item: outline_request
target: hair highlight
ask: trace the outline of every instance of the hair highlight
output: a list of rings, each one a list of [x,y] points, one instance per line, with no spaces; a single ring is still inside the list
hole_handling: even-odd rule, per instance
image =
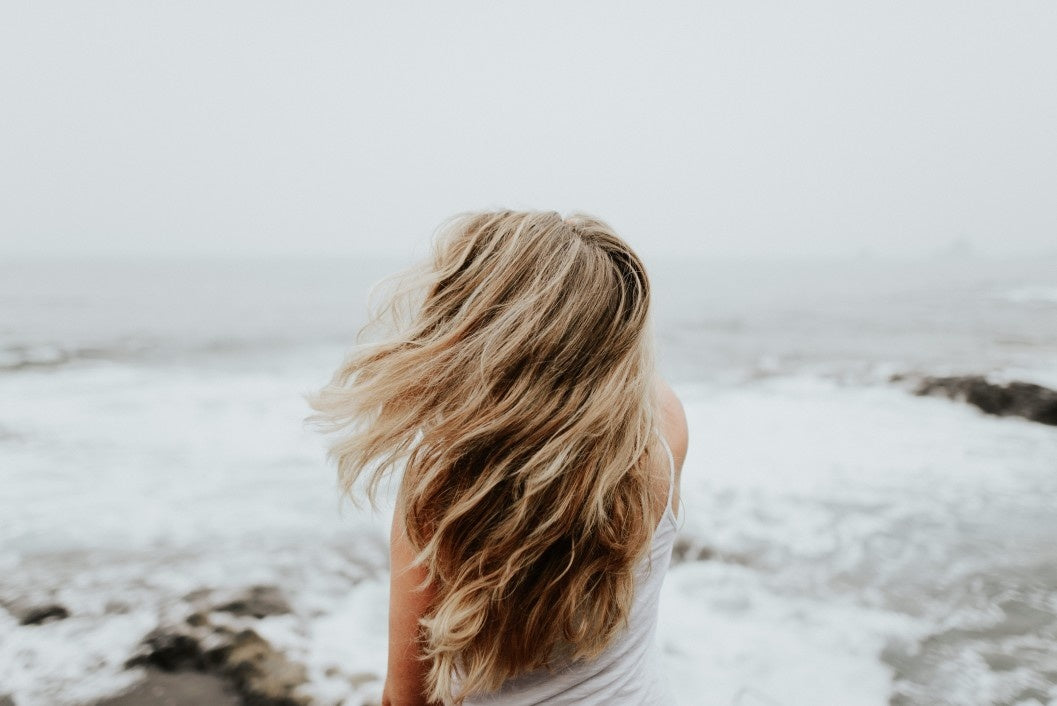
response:
[[[658,446],[649,281],[642,260],[604,222],[581,213],[565,218],[554,212],[497,211],[457,215],[439,231],[430,260],[398,277],[360,336],[386,325],[381,339],[359,345],[309,403],[316,412],[306,419],[338,437],[328,446],[328,459],[336,463],[343,490],[355,500],[354,485],[364,475],[372,505],[381,479],[402,468],[399,509],[436,599],[420,622],[423,658],[429,660],[428,698],[458,703],[469,694],[497,690],[506,679],[567,659],[589,659],[601,653],[626,623],[633,598],[636,564],[646,554],[653,534],[657,489],[649,471],[666,453]]]

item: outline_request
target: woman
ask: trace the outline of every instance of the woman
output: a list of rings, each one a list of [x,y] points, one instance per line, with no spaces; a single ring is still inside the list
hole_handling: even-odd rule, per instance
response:
[[[557,213],[500,211],[465,215],[452,220],[436,240],[432,261],[418,269],[383,310],[398,323],[390,337],[356,350],[312,401],[316,419],[342,434],[329,449],[348,493],[368,468],[370,499],[387,473],[402,468],[392,525],[388,671],[383,698],[385,704],[498,703],[671,704],[672,699],[657,665],[654,640],[659,587],[671,557],[680,470],[688,436],[682,406],[654,371],[649,280],[640,258],[603,222],[581,214],[564,219]]]

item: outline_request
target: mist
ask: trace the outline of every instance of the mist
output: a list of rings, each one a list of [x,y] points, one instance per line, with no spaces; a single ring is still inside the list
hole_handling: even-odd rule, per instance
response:
[[[1057,227],[1057,5],[1048,2],[891,4],[887,3],[496,3],[459,1],[448,3],[20,3],[7,6],[0,32],[0,229],[0,256],[119,255],[343,256],[414,253],[445,217],[469,209],[500,207],[587,211],[607,220],[645,254],[660,257],[926,255],[951,251],[997,256],[1053,251]]]

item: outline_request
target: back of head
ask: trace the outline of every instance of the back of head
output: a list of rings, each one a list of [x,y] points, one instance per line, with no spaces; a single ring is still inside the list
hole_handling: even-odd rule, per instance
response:
[[[497,688],[508,678],[550,664],[558,653],[569,659],[596,657],[625,624],[632,600],[635,566],[648,549],[653,529],[654,487],[648,471],[660,451],[653,431],[655,410],[649,282],[641,260],[605,223],[584,215],[563,218],[557,213],[503,211],[463,215],[450,222],[437,239],[432,261],[417,270],[403,296],[411,302],[410,315],[388,338],[358,349],[311,402],[318,413],[312,418],[344,432],[329,450],[348,489],[367,467],[373,467],[370,492],[388,471],[403,465],[399,509],[436,597],[422,623],[431,698],[442,701]]]

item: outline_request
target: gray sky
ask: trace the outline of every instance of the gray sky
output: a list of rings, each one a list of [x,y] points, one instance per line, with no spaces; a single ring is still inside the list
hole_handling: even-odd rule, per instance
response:
[[[649,255],[932,253],[963,237],[982,253],[1017,253],[1057,248],[1057,3],[1047,0],[983,2],[639,2],[168,2],[31,2],[5,2],[0,37],[0,257],[16,253],[407,253],[419,249],[438,222],[455,211],[498,206],[584,210],[600,215]]]

